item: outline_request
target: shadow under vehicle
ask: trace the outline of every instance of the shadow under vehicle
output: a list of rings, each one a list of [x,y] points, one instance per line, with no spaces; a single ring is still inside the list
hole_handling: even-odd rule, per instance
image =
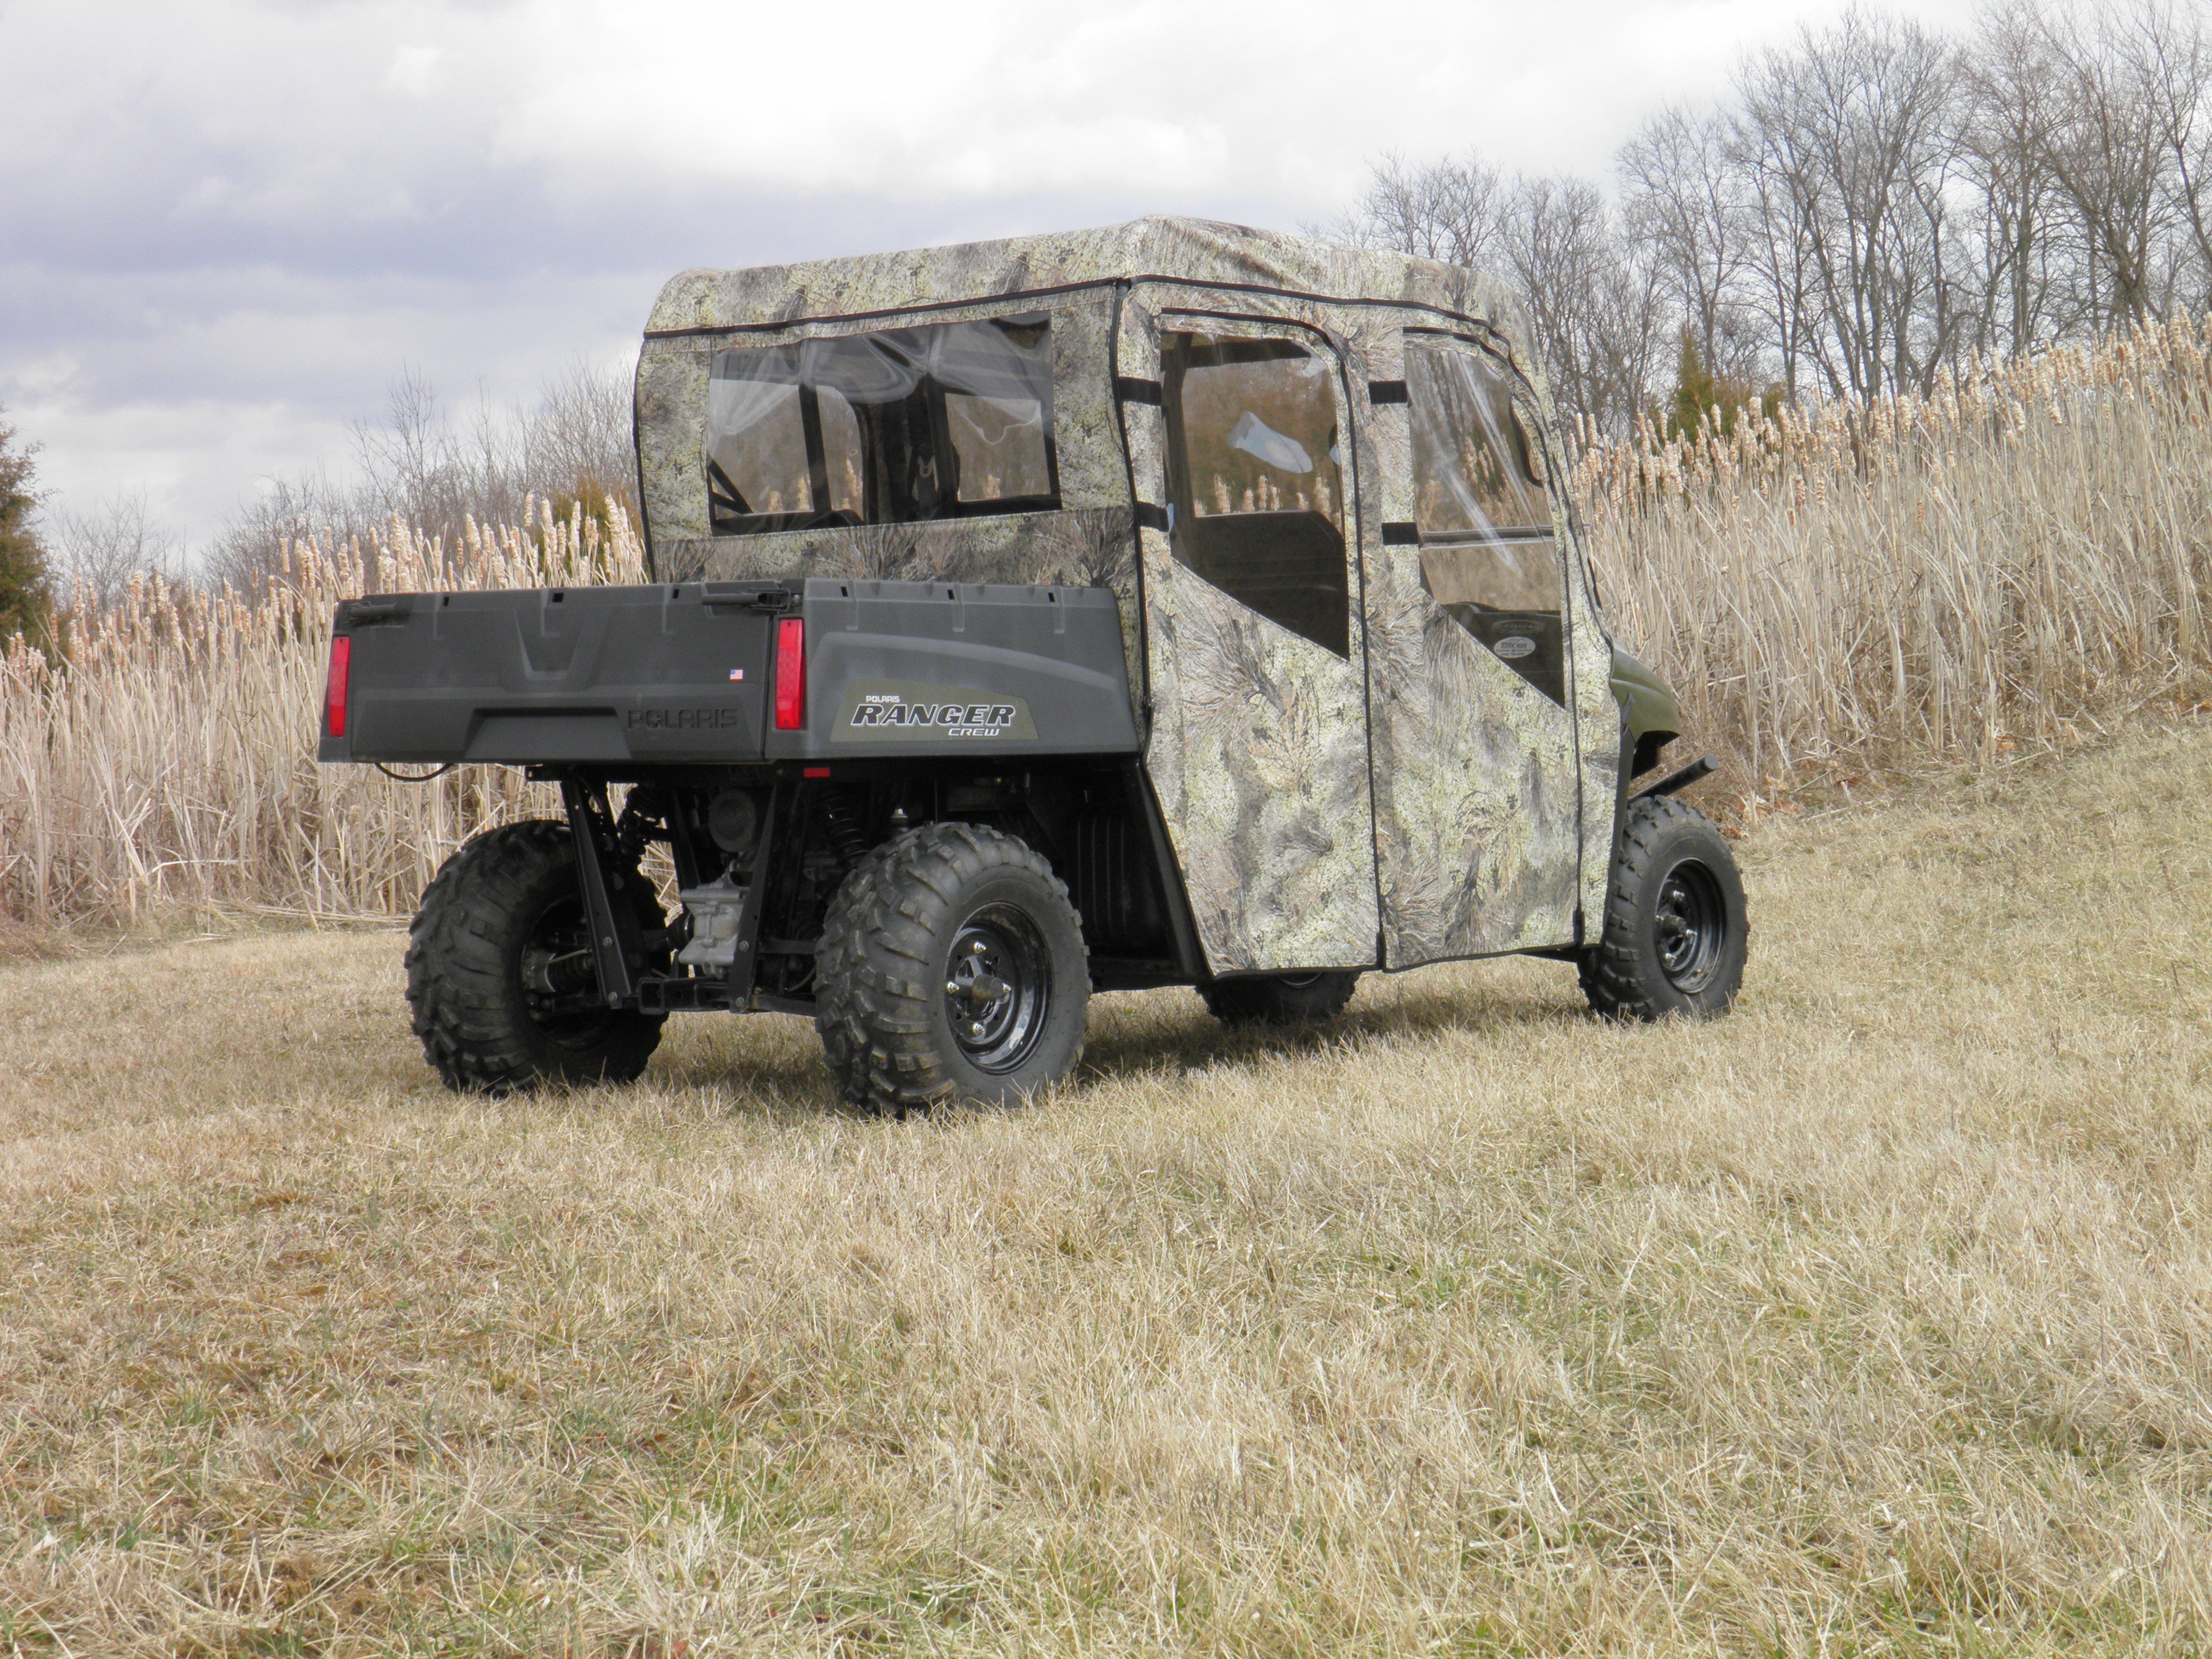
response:
[[[1342,1008],[1361,972],[1517,952],[1575,962],[1595,1007],[1646,1018],[1724,1010],[1740,985],[1747,937],[1741,884],[1724,842],[1672,793],[1710,766],[1701,761],[1637,792],[1680,726],[1664,685],[1610,645],[1559,487],[1560,463],[1505,292],[1472,270],[1193,220],[1153,219],[1095,231],[673,279],[646,329],[635,393],[639,487],[653,584],[641,586],[368,596],[337,608],[323,760],[512,764],[561,787],[567,817],[491,830],[453,855],[426,892],[407,956],[416,1031],[450,1085],[494,1089],[636,1075],[672,1012],[769,1010],[811,1015],[847,1097],[882,1109],[1015,1097],[1076,1064],[1091,992],[1189,983],[1226,1022],[1315,1020]],[[640,867],[650,846],[665,845],[682,901],[672,916]]]

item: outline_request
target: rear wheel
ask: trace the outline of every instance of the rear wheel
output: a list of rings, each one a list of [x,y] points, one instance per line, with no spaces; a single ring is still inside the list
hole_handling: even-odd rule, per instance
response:
[[[1747,953],[1748,928],[1741,881],[1727,842],[1705,815],[1669,796],[1630,802],[1609,878],[1603,929],[1599,943],[1578,959],[1581,984],[1594,1011],[1604,1015],[1654,1020],[1670,1014],[1707,1018],[1727,1012],[1739,992]]]
[[[957,1099],[1004,1105],[1068,1074],[1080,1057],[1087,1014],[1088,963],[1078,915],[1048,863],[1021,841],[987,827],[940,823],[905,835],[868,854],[847,878],[830,907],[817,957],[817,1024],[829,1063],[848,1101],[880,1111],[902,1114]]]
[[[427,1057],[450,1089],[507,1093],[548,1084],[627,1083],[640,1075],[659,1040],[665,1016],[605,1007],[592,949],[573,837],[563,823],[531,821],[498,827],[478,836],[447,860],[427,891],[410,932],[406,963],[413,1026]],[[665,920],[649,884],[632,871],[622,872],[615,902],[630,902],[647,933],[661,929]]]
[[[1321,1023],[1340,1013],[1352,994],[1360,974],[1355,970],[1318,970],[1303,974],[1259,975],[1217,981],[1198,986],[1199,994],[1215,1018],[1226,1026],[1255,1025],[1291,1026]]]

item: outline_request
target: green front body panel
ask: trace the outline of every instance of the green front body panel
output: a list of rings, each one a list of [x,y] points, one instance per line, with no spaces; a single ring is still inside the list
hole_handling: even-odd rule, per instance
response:
[[[1654,670],[1616,646],[1611,652],[1610,683],[1632,738],[1656,732],[1679,736],[1680,726],[1679,704],[1673,693]]]

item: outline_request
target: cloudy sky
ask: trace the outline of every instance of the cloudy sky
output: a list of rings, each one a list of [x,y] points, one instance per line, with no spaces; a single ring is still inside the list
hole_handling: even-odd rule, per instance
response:
[[[82,511],[140,490],[158,518],[201,540],[271,477],[345,462],[348,422],[379,413],[392,379],[411,367],[453,404],[523,402],[576,361],[622,362],[662,279],[685,265],[739,265],[1103,222],[1152,211],[1189,211],[1285,228],[1334,215],[1385,151],[1419,159],[1472,146],[1505,167],[1605,173],[1619,143],[1661,103],[1717,97],[1741,53],[1837,15],[1840,0],[1369,0],[1326,6],[1299,0],[1147,0],[1089,7],[1022,0],[836,6],[678,0],[0,0],[0,403],[27,438],[44,443],[40,475],[60,506]],[[1923,21],[1963,22],[1971,0],[1914,0]]]

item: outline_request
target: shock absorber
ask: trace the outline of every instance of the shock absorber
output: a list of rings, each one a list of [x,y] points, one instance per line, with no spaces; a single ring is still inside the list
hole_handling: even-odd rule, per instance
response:
[[[851,791],[840,790],[829,797],[823,808],[824,825],[828,838],[848,867],[856,865],[866,854],[868,845]]]

